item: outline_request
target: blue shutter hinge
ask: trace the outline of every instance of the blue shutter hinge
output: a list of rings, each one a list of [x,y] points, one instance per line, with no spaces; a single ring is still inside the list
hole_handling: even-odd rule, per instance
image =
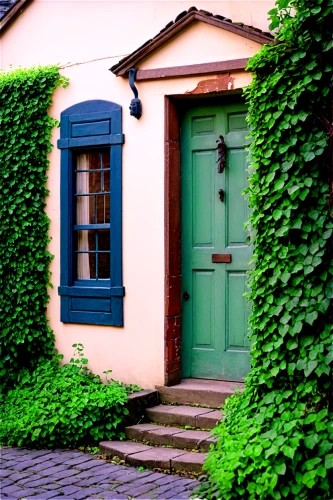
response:
[[[141,101],[138,97],[138,91],[135,85],[135,81],[137,70],[137,68],[131,68],[128,70],[129,76],[129,84],[134,94],[134,99],[131,100],[130,107],[129,106],[130,111],[130,115],[135,117],[138,119],[141,117],[142,113],[142,105]]]

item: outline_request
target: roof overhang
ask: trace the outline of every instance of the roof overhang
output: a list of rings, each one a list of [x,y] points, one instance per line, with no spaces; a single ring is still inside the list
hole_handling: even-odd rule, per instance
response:
[[[140,62],[170,40],[176,35],[196,21],[200,21],[233,33],[263,45],[274,43],[274,37],[270,33],[262,31],[256,28],[239,23],[235,23],[223,16],[215,15],[203,10],[198,11],[195,7],[191,7],[188,11],[185,11],[178,15],[175,21],[168,24],[153,39],[149,40],[129,55],[124,58],[109,69],[117,76],[121,76],[126,77],[129,69],[136,66]],[[149,79],[147,78],[140,78],[139,71],[136,79]]]
[[[2,18],[0,22],[0,33],[1,33],[7,28],[9,24],[11,24],[16,17],[32,0],[18,0],[6,11],[5,15]]]

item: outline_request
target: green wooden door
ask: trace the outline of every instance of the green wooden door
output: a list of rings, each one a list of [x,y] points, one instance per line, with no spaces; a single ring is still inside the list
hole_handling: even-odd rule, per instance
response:
[[[249,344],[247,338],[249,305],[243,295],[246,290],[246,272],[249,268],[251,249],[246,242],[247,234],[243,226],[248,217],[248,209],[245,197],[240,194],[247,185],[246,147],[247,141],[246,107],[243,103],[222,105],[193,107],[184,114],[181,127],[182,211],[182,375],[186,377],[207,378],[235,381],[242,381],[249,370]],[[227,163],[223,173],[217,173],[217,138],[223,135],[227,146]],[[231,254],[231,263],[212,263],[212,254]],[[223,189],[224,201],[220,200],[219,189]]]

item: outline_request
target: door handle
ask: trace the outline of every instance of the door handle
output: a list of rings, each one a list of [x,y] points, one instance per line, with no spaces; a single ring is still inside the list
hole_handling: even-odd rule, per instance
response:
[[[184,292],[183,295],[183,299],[186,301],[188,301],[190,297],[189,293],[188,292]]]

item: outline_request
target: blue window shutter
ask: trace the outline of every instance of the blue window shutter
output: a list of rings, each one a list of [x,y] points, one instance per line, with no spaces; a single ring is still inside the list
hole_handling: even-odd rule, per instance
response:
[[[58,142],[58,147],[61,151],[61,198],[60,202],[61,240],[61,266],[60,285],[58,291],[61,298],[61,321],[67,323],[77,323],[103,325],[123,326],[123,305],[124,289],[122,279],[122,146],[124,139],[122,132],[122,111],[119,105],[108,101],[98,100],[92,100],[79,103],[67,109],[61,113],[60,127],[60,138]],[[85,152],[96,151],[98,147],[107,148],[110,152],[110,280],[80,280],[76,279],[74,240],[74,218],[75,207],[74,200],[74,171],[73,154],[83,148]]]

